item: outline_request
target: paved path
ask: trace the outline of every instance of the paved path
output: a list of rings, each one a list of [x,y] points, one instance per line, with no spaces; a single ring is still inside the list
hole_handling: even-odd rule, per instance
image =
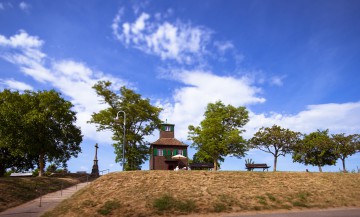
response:
[[[38,198],[23,204],[16,207],[11,208],[0,213],[0,217],[38,217],[45,213],[47,211],[55,207],[61,202],[65,199],[69,198],[70,197],[77,191],[86,186],[90,182],[86,182],[84,183],[80,183],[76,185],[62,190],[62,193],[61,191],[57,191],[52,193],[50,193],[41,197],[41,207],[40,204],[40,198]]]
[[[242,215],[243,214],[237,215],[225,215],[223,216],[232,217],[359,217],[360,215],[360,208],[329,208],[331,209],[313,210],[296,211],[282,212],[277,212],[275,211],[272,213],[248,214]]]

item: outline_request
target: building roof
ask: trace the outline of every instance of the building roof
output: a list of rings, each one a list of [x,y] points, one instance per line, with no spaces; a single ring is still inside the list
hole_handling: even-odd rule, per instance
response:
[[[185,144],[178,140],[174,138],[161,138],[156,141],[150,144],[155,145],[161,145],[178,146],[189,146]]]

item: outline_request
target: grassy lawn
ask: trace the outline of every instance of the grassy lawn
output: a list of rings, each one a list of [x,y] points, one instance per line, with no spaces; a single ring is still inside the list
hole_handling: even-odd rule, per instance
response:
[[[42,195],[59,190],[62,188],[66,188],[71,186],[77,183],[79,183],[78,179],[72,178],[66,178],[44,177],[2,177],[0,180],[0,212],[12,207],[16,206],[36,198]]]
[[[188,214],[225,213],[264,210],[297,209],[338,207],[360,207],[360,174],[328,173],[278,172],[222,172],[188,171],[135,171],[129,172],[113,173],[103,176],[78,192],[71,198],[65,201],[45,216],[169,216]]]

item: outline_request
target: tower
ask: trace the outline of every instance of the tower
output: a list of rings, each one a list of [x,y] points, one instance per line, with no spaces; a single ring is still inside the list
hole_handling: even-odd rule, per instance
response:
[[[95,156],[93,165],[91,175],[93,177],[99,177],[99,170],[98,166],[97,153],[98,145],[96,142],[95,147]]]
[[[162,123],[160,129],[159,128],[160,134],[159,139],[151,144],[150,147],[151,152],[150,156],[149,169],[152,170],[173,170],[176,166],[183,167],[187,167],[187,147],[189,146],[180,141],[175,138],[175,124]],[[173,159],[172,157],[176,155],[181,155],[185,158],[181,159]]]

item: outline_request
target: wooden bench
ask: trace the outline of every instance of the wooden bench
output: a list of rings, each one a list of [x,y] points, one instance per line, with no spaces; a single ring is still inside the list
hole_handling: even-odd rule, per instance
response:
[[[249,171],[253,171],[255,169],[263,169],[264,172],[266,168],[267,172],[269,170],[267,169],[271,167],[266,164],[245,164],[247,170]]]

